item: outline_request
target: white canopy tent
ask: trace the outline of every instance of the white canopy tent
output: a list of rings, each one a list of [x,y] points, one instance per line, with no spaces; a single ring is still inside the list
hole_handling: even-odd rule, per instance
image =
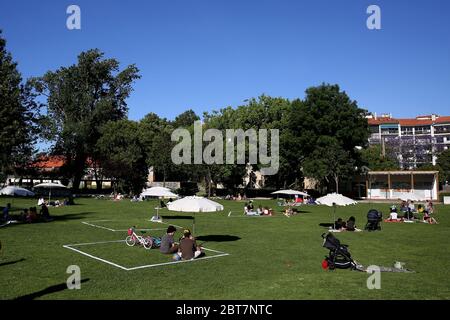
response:
[[[203,197],[189,196],[172,202],[167,205],[170,211],[185,212],[194,212],[193,233],[195,230],[195,212],[216,212],[224,210],[223,205]]]
[[[278,194],[293,195],[310,196],[307,193],[300,191],[288,189],[284,190],[281,190],[270,193],[273,194]]]
[[[54,189],[67,189],[67,187],[59,183],[45,182],[47,183],[41,183],[34,186],[33,188],[41,188],[48,189],[49,191],[49,201],[50,203],[51,195],[51,190]]]
[[[140,196],[143,197],[148,196],[163,197],[167,197],[178,198],[178,195],[172,192],[171,191],[170,189],[163,187],[152,187],[143,191]]]
[[[145,190],[141,193],[140,197],[143,198],[147,196],[159,197],[163,197],[178,198],[179,196],[171,191],[169,188],[163,187],[152,187]],[[153,216],[150,221],[157,222],[162,222],[162,220],[159,215],[159,210],[162,209],[159,206],[155,207],[156,211],[157,211],[156,216]]]
[[[344,206],[357,204],[357,202],[356,201],[352,199],[336,193],[331,193],[317,199],[316,200],[316,204],[317,202],[320,206],[321,205],[333,206],[333,228],[335,228],[336,214],[336,206]]]
[[[0,195],[17,196],[33,196],[35,195],[34,192],[27,190],[27,189],[15,186],[8,186],[0,190]]]

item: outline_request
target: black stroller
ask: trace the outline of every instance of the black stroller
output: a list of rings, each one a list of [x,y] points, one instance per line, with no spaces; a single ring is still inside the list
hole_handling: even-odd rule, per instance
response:
[[[367,217],[368,220],[366,225],[365,228],[366,230],[371,231],[381,230],[382,213],[381,212],[374,209],[370,209],[368,212]]]
[[[325,269],[333,270],[337,268],[340,269],[347,269],[349,268],[353,270],[357,269],[357,265],[353,259],[352,259],[347,245],[341,244],[339,240],[331,233],[326,234],[322,234],[323,242],[323,247],[329,249],[329,255],[325,257],[322,263],[322,267]]]

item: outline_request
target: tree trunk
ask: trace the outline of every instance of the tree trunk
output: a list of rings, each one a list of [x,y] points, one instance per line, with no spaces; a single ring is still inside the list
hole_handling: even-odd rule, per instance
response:
[[[339,178],[336,174],[334,178],[335,179],[336,189],[336,193],[339,193]]]

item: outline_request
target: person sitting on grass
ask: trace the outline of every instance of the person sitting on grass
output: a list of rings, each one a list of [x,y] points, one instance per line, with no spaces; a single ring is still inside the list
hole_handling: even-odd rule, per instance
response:
[[[183,237],[181,238],[179,246],[178,251],[173,257],[175,261],[184,260],[192,260],[200,257],[205,255],[200,245],[197,245],[195,238],[192,235],[190,229],[185,229],[183,233]]]
[[[339,218],[335,221],[334,225],[334,229],[336,230],[340,230],[345,228],[346,227],[346,223],[341,219],[343,218]]]
[[[36,207],[30,207],[28,213],[28,215],[26,217],[26,222],[31,223],[32,223],[38,220],[38,216]]]
[[[293,209],[289,207],[290,208],[286,208],[284,212],[284,215],[288,217],[290,217],[294,214]]]
[[[398,221],[398,216],[397,209],[394,205],[390,208],[390,212],[389,216],[388,221]]]
[[[10,214],[9,213],[11,208],[11,204],[9,203],[7,203],[6,207],[3,208],[2,215],[2,219],[5,221],[9,221],[10,217]]]
[[[170,225],[167,229],[166,234],[162,237],[161,242],[160,248],[160,252],[166,254],[170,254],[174,253],[178,251],[178,246],[174,241],[173,237],[176,231],[176,229],[174,226]]]
[[[431,216],[429,212],[425,210],[424,212],[423,221],[425,223],[434,224],[438,224],[438,222]]]
[[[356,227],[356,220],[354,216],[351,216],[346,223],[344,228],[345,228],[346,231],[355,231]]]
[[[40,213],[42,217],[45,221],[49,221],[53,220],[50,216],[48,208],[46,204],[44,204],[46,203],[42,204],[41,208]]]

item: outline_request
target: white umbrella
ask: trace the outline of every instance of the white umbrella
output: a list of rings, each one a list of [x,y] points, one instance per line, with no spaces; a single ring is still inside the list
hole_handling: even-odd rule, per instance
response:
[[[195,230],[195,212],[214,212],[221,211],[224,209],[223,205],[203,197],[189,196],[172,202],[167,205],[170,211],[185,212],[193,212],[194,216],[193,231]]]
[[[316,198],[316,202],[319,204],[330,206],[336,205],[340,206],[344,206],[348,205],[357,204],[357,202],[356,201],[352,199],[336,193],[331,193],[317,199]]]
[[[335,224],[336,218],[336,206],[344,206],[357,204],[357,202],[356,201],[352,199],[336,193],[331,193],[317,199],[316,198],[316,203],[317,203],[321,205],[333,206],[333,225]]]
[[[401,192],[398,197],[401,200],[406,201],[410,200],[413,201],[417,201],[421,200],[413,193],[407,192]]]
[[[307,193],[295,190],[288,189],[286,190],[281,190],[273,192],[271,193],[274,194],[282,194],[291,195],[295,195],[310,196]]]
[[[13,186],[8,186],[0,190],[0,195],[19,196],[34,196],[34,193],[24,188]]]
[[[172,192],[168,188],[164,187],[152,187],[143,191],[140,196],[143,197],[148,196],[163,197],[178,198],[178,195]],[[156,207],[157,212],[156,216],[151,217],[151,221],[158,222],[162,222],[162,220],[159,216],[159,211],[160,207]]]
[[[64,188],[66,189],[67,187],[59,183],[55,183],[49,182],[47,183],[41,183],[34,186],[34,188],[42,188],[49,189],[49,201],[50,203],[51,192],[52,188]]]
[[[147,196],[166,197],[172,197],[176,198],[179,196],[178,195],[170,191],[170,189],[163,187],[151,187],[153,188],[149,188],[143,191],[140,196],[142,197]]]

